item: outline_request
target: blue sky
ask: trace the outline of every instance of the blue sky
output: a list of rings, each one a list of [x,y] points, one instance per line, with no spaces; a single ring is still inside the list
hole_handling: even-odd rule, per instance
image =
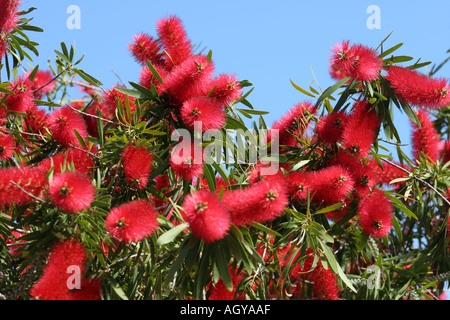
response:
[[[140,68],[126,48],[135,33],[144,32],[155,35],[156,20],[171,14],[177,15],[184,21],[185,27],[192,42],[212,51],[217,72],[230,72],[238,75],[239,79],[247,79],[256,87],[248,99],[257,110],[271,111],[265,118],[269,125],[300,100],[312,101],[291,87],[290,79],[306,89],[314,79],[311,68],[322,90],[334,83],[328,72],[328,60],[331,47],[337,42],[348,40],[376,47],[393,30],[384,48],[404,43],[397,53],[439,63],[447,56],[446,52],[450,47],[450,40],[447,36],[450,30],[450,20],[448,16],[450,5],[449,0],[428,0],[424,6],[423,1],[349,0],[322,0],[318,1],[288,0],[273,1],[263,0],[173,0],[157,1],[131,0],[125,1],[107,0],[42,0],[38,1],[24,0],[23,8],[33,6],[39,9],[32,13],[34,19],[33,24],[41,27],[46,31],[42,34],[32,34],[33,39],[40,44],[40,57],[33,61],[44,69],[48,59],[54,57],[54,49],[59,49],[62,40],[68,45],[76,43],[78,55],[87,54],[80,68],[102,80],[106,89],[119,82],[116,73],[125,81],[136,81]],[[78,5],[81,13],[81,28],[72,30],[67,27],[67,8],[71,5]],[[369,29],[365,23],[371,15],[366,9],[374,4],[380,8],[380,29]],[[397,117],[403,142],[409,143],[409,125],[402,117]],[[446,77],[450,75],[450,66],[446,66],[438,75]]]

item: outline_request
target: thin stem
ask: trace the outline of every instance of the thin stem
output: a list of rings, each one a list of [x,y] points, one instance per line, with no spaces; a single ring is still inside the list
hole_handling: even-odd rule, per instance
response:
[[[34,94],[35,93],[41,90],[53,82],[57,79],[64,73],[72,67],[70,66],[67,67],[52,79],[45,84],[38,88],[34,90]]]
[[[90,155],[91,156],[97,158],[95,159],[100,159],[100,157],[91,152],[84,149],[78,147],[72,144],[69,144],[69,146],[73,148],[84,152]]]
[[[131,127],[125,124],[115,122],[101,117],[84,112],[75,108],[69,104],[69,107],[73,110],[86,116],[88,116],[94,118],[99,119],[106,122],[113,124],[118,125],[125,127],[129,129],[131,129]]]
[[[45,203],[46,202],[42,199],[30,193],[24,189],[19,185],[15,182],[11,180],[9,181],[23,192],[37,201],[43,203]]]
[[[413,178],[424,184],[436,193],[446,204],[450,206],[450,201],[442,194],[429,183],[420,178],[415,175],[413,175]],[[411,174],[413,173],[410,171],[386,159],[382,158],[380,159],[391,165],[401,170],[406,173]]]

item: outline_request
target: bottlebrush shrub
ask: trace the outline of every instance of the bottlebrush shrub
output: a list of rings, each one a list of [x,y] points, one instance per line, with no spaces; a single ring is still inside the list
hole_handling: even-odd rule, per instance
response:
[[[24,34],[43,30],[30,24],[32,9],[21,11],[16,0],[1,0],[0,5],[0,46],[3,76],[0,91],[0,295],[8,299],[136,299],[438,299],[450,274],[448,235],[450,133],[447,79],[435,77],[442,63],[426,74],[422,68],[429,62],[408,64],[412,57],[395,55],[401,44],[387,48],[387,38],[377,49],[345,41],[331,47],[328,68],[336,83],[319,93],[312,82],[308,91],[291,81],[300,94],[298,103],[286,107],[285,114],[268,126],[263,117],[268,112],[256,110],[249,100],[252,84],[233,71],[217,72],[212,51],[198,53],[180,17],[168,16],[155,21],[155,32],[139,33],[123,45],[130,51],[130,63],[137,63],[141,68],[135,82],[104,88],[99,80],[82,69],[82,60],[74,49],[62,43],[47,68],[21,69],[34,63],[28,59],[38,53],[37,44]],[[392,114],[396,108],[410,119],[410,137],[400,137]],[[254,119],[251,132],[241,117]],[[66,100],[74,89],[81,97],[75,100]],[[192,140],[180,139],[175,137],[184,131]],[[251,159],[252,149],[260,158]]]

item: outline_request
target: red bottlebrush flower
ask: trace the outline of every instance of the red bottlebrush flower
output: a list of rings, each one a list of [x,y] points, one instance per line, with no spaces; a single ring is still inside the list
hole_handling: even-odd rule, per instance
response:
[[[35,75],[32,81],[33,85],[33,92],[36,99],[39,100],[41,99],[44,93],[48,93],[53,91],[54,90],[56,86],[54,81],[52,81],[53,77],[54,77],[52,73],[51,72],[47,70],[47,71],[38,70]],[[32,72],[28,72],[26,75],[27,79],[31,73]]]
[[[430,158],[434,163],[439,159],[440,141],[439,135],[436,130],[431,120],[429,115],[426,111],[419,109],[416,113],[421,125],[420,128],[416,123],[412,123],[413,130],[412,135],[412,147],[415,159],[415,161],[419,159],[421,154],[425,155]]]
[[[214,71],[214,65],[212,61],[208,62],[208,58],[202,54],[190,57],[182,63],[171,70],[164,80],[163,91],[168,93],[177,103],[181,104],[190,98],[197,96],[202,95],[205,84],[209,82]]]
[[[148,67],[143,67],[141,70],[139,77],[139,84],[150,90],[152,85],[154,85],[158,94],[161,94],[162,90],[162,84],[155,77],[151,71]],[[154,66],[153,66],[163,80],[167,77],[168,72],[164,67],[155,64]]]
[[[337,165],[333,165],[312,173],[311,178],[311,188],[310,193],[312,197],[312,201],[317,203],[323,201],[326,205],[330,205],[345,201],[346,197],[350,194],[354,186],[354,181],[350,172],[342,166]]]
[[[344,111],[339,111],[324,116],[319,119],[315,128],[318,138],[322,143],[329,145],[333,145],[342,139],[342,135],[345,127],[347,124],[348,115]]]
[[[73,169],[78,172],[86,174],[90,174],[95,166],[91,156],[87,153],[81,150],[71,148],[66,151],[55,155],[42,161],[38,166],[42,170],[47,173],[51,168],[53,163],[53,173],[56,174],[60,173],[68,168],[68,167],[73,165]],[[92,149],[87,149],[86,151],[92,152]]]
[[[390,66],[386,69],[388,74],[385,78],[389,81],[391,87],[403,102],[420,107],[435,109],[436,108],[441,108],[448,105],[450,102],[450,97],[449,93],[450,87],[446,79],[440,78],[431,78],[414,70],[408,68],[397,66]]]
[[[4,56],[7,52],[9,48],[9,44],[4,34],[0,33],[0,56]]]
[[[310,196],[312,196],[312,188],[311,190],[312,182],[312,173],[310,172],[298,171],[294,171],[286,177],[289,189],[289,195],[293,200],[302,202],[307,200],[308,190],[309,189]]]
[[[315,266],[314,261],[315,255],[310,248],[305,255],[309,255],[303,263],[303,268],[300,263],[300,262],[293,266],[291,273],[291,278],[300,280],[297,282],[298,288],[297,286],[299,292],[306,286],[311,286],[312,290],[312,298],[320,300],[339,300],[340,289],[337,280],[337,276],[332,272],[330,268],[325,269],[319,260]]]
[[[367,164],[372,170],[374,174],[377,178],[377,183],[396,188],[403,186],[405,182],[398,182],[392,185],[390,182],[396,179],[400,178],[404,178],[408,177],[408,173],[392,165],[387,163],[383,163],[381,168],[378,164],[374,159],[369,159]],[[399,167],[403,168],[409,171],[410,169],[409,167],[396,162],[392,160],[391,161]]]
[[[124,148],[122,155],[122,159],[125,176],[126,179],[129,184],[136,187],[141,188],[145,187],[147,185],[149,176],[151,172],[152,162],[153,158],[152,154],[147,151],[144,147],[140,147],[136,148],[134,145],[129,145]]]
[[[230,190],[223,194],[223,201],[228,209],[232,219],[232,223],[238,226],[248,225],[255,221],[263,223],[273,220],[279,216],[284,212],[284,207],[289,203],[287,186],[278,179],[264,179],[259,182],[251,185],[243,189]]]
[[[158,228],[159,224],[157,220],[158,213],[149,201],[138,199],[121,205],[112,209],[108,215],[105,221],[106,230],[111,234],[111,236],[124,243],[134,242],[138,242],[151,235]]]
[[[125,109],[127,98],[128,100],[128,105],[129,103],[131,113],[133,114],[136,108],[136,106],[134,102],[136,98],[128,96],[125,94],[118,91],[113,88],[114,89],[107,90],[103,97],[104,103],[109,111],[110,110],[114,116],[114,113],[119,103],[123,106],[124,110]],[[127,114],[125,114],[125,115],[128,121],[129,120]],[[123,87],[120,85],[118,85],[114,87]]]
[[[26,112],[28,114],[24,117],[24,121],[26,125],[25,128],[29,128],[29,131],[33,133],[43,132],[45,130],[44,128],[48,126],[48,115],[45,110],[42,109],[33,104],[26,109]]]
[[[14,29],[15,29],[19,20],[18,17],[18,10],[20,2],[19,0],[0,0],[0,33],[10,33]]]
[[[380,124],[380,120],[379,120],[375,110],[370,110],[371,105],[364,101],[359,101],[354,104],[352,112],[349,116],[346,127],[345,127],[342,135],[343,147],[351,154],[357,157],[362,158],[367,157],[371,149],[372,145],[375,141]]]
[[[81,145],[74,131],[75,129],[83,139],[86,139],[88,135],[86,124],[81,115],[72,110],[68,105],[61,108],[55,110],[49,115],[48,122],[48,127],[53,139],[61,144],[66,147],[73,145],[77,147],[81,146]]]
[[[371,192],[372,188],[379,182],[378,174],[373,170],[372,166],[371,166],[361,159],[355,157],[348,153],[344,151],[340,151],[336,158],[332,159],[330,163],[336,165],[340,165],[348,170],[351,174],[353,178],[354,182],[354,188],[352,192],[354,198],[361,197]]]
[[[101,113],[101,117],[108,120],[112,119],[115,115],[114,111],[110,107],[105,104],[95,101],[84,111],[87,114],[82,116],[86,124],[89,135],[93,137],[98,137],[98,131],[97,116],[98,116],[97,112],[100,111]],[[103,121],[103,125],[105,125],[107,121]],[[80,108],[84,107],[84,103],[81,107]],[[73,107],[78,108],[73,105]]]
[[[358,44],[350,46],[348,41],[337,44],[332,49],[332,53],[330,61],[330,72],[333,78],[340,79],[350,76],[358,81],[373,81],[377,79],[378,75],[382,68],[383,62],[374,50],[362,45]]]
[[[212,129],[218,129],[222,128],[225,123],[226,114],[221,104],[216,100],[212,98],[204,97],[194,97],[189,99],[184,102],[181,108],[180,113],[181,118],[186,126],[190,130],[194,130],[195,126],[194,127],[195,122],[199,122],[201,124],[201,128],[202,132]]]
[[[138,62],[143,65],[147,65],[147,61],[151,61],[152,65],[162,63],[162,59],[161,48],[160,44],[151,36],[145,33],[138,33],[133,38],[133,42],[129,44],[129,49],[132,54],[136,60]]]
[[[192,180],[197,177],[203,174],[203,148],[199,145],[194,142],[188,143],[181,142],[174,148],[171,154],[170,159],[170,167],[177,177],[180,177],[186,180]]]
[[[372,193],[362,198],[359,203],[357,212],[359,219],[359,223],[364,233],[377,238],[384,237],[389,233],[392,226],[393,207],[389,199],[381,189],[374,189]]]
[[[84,274],[86,270],[87,256],[84,246],[77,241],[73,240],[65,240],[55,244],[48,258],[47,264],[40,279],[30,290],[30,295],[39,300],[99,300],[101,291],[100,286],[100,281],[85,277]],[[75,276],[75,271],[81,277],[72,282],[71,276]],[[77,280],[80,280],[79,287],[76,287]]]
[[[8,160],[8,159],[12,158],[13,155],[15,150],[15,141],[13,136],[9,134],[6,134],[0,133],[0,161]]]
[[[227,74],[219,74],[217,77],[213,78],[207,86],[205,86],[204,95],[210,94],[210,96],[218,101],[223,105],[228,104],[240,98],[242,91],[241,85],[236,76]]]
[[[194,193],[187,195],[182,206],[184,211],[183,216],[184,220],[189,223],[190,229],[193,235],[203,240],[208,243],[212,243],[225,237],[229,231],[231,220],[230,215],[225,206],[215,193],[204,189],[201,189]]]
[[[251,169],[247,173],[248,179],[248,183],[251,184],[256,183],[264,179],[278,179],[278,182],[284,183],[285,176],[281,171],[279,167],[272,163],[263,161],[264,162],[259,162]]]
[[[188,37],[181,20],[175,16],[170,16],[168,17],[157,21],[156,30],[161,42],[163,45],[166,52],[164,59],[166,67],[170,70],[175,66],[179,65],[189,58],[192,54],[192,44]]]
[[[311,116],[315,114],[317,108],[308,102],[304,102],[296,105],[292,108],[284,115],[277,121],[272,125],[272,130],[279,130],[279,141],[280,145],[293,146],[297,146],[297,140],[293,136],[293,135],[301,137],[307,129],[311,120]],[[270,141],[270,137],[268,137],[268,141]],[[271,133],[269,130],[269,136]]]
[[[12,111],[18,112],[25,113],[27,109],[32,103],[34,97],[33,92],[33,84],[29,79],[19,78],[18,80],[12,83],[8,89],[14,93],[7,96],[5,100],[5,105],[6,103],[7,110]]]
[[[28,204],[36,201],[34,197],[42,197],[47,183],[45,172],[38,168],[22,166],[24,167],[9,167],[0,169],[0,205],[5,205],[14,203],[20,205]]]
[[[165,195],[171,192],[172,191],[170,182],[169,177],[166,172],[164,174],[155,178],[155,185],[156,189],[160,191]],[[150,198],[153,203],[155,204],[155,209],[164,211],[166,206],[169,202],[162,199],[161,199],[157,196],[152,195]],[[160,207],[164,207],[165,208],[160,208]]]
[[[233,288],[231,291],[229,291],[221,278],[216,284],[209,285],[209,291],[208,300],[243,300],[244,298],[243,294],[236,293],[239,283],[243,280],[243,275],[237,274],[237,270],[230,268],[230,272]]]
[[[95,189],[89,177],[84,174],[77,172],[66,171],[66,172],[55,175],[49,186],[49,196],[51,199],[52,203],[62,210],[69,213],[76,213],[80,211],[88,209],[93,201],[95,194]]]

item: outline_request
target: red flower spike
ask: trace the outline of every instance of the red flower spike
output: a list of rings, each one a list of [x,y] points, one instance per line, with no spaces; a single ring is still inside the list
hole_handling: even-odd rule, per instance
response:
[[[56,85],[54,81],[52,81],[53,77],[54,77],[52,73],[49,71],[38,70],[35,75],[32,81],[33,85],[33,92],[35,99],[40,100],[42,99],[43,94],[51,92],[56,88]],[[26,75],[27,79],[31,73],[32,72],[28,72]],[[39,91],[35,90],[39,89]]]
[[[153,156],[143,147],[136,148],[134,145],[129,145],[124,148],[122,155],[122,159],[125,176],[126,180],[130,185],[135,186],[139,188],[143,188],[147,185],[149,176],[151,172]]]
[[[379,58],[377,53],[374,50],[362,45],[358,44],[350,46],[348,41],[337,44],[332,49],[332,54],[330,60],[330,73],[334,79],[342,79],[348,76],[350,76],[358,81],[373,81],[377,79],[383,65],[383,61]]]
[[[145,33],[137,33],[133,38],[133,42],[129,44],[129,49],[135,59],[139,63],[143,65],[147,65],[147,60],[151,62],[152,65],[161,64],[162,62],[161,46],[153,37]]]
[[[0,133],[0,161],[4,161],[12,158],[13,155],[16,148],[15,147],[15,141],[13,136],[9,134],[6,134]]]
[[[280,145],[293,146],[297,146],[297,140],[292,136],[294,135],[300,137],[304,134],[308,127],[312,116],[316,113],[317,108],[308,102],[304,102],[296,105],[292,108],[284,115],[277,121],[272,125],[272,130],[279,130],[279,141]],[[270,137],[268,137],[268,141],[270,141]],[[270,136],[270,130],[269,133]]]
[[[236,291],[239,284],[243,279],[243,275],[237,274],[237,270],[230,268],[230,272],[233,288],[230,292],[225,285],[221,278],[216,284],[209,284],[209,291],[208,300],[243,300],[245,295],[238,293],[236,295]]]
[[[413,130],[412,135],[412,147],[414,155],[415,160],[419,160],[421,154],[423,154],[430,158],[434,163],[438,160],[440,152],[440,140],[439,135],[434,126],[431,120],[429,115],[426,111],[419,109],[416,113],[421,125],[420,127],[414,123],[412,123]]]
[[[297,291],[301,293],[301,289],[306,285],[310,285],[312,289],[312,298],[320,300],[339,300],[340,289],[338,284],[337,277],[331,270],[330,268],[326,269],[323,266],[320,261],[314,266],[313,266],[315,255],[310,248],[305,255],[309,255],[303,263],[303,268],[300,263],[300,262],[292,268],[291,275],[292,279],[298,279],[297,286],[298,290]],[[300,295],[298,298],[302,298]]]
[[[190,145],[190,148],[183,144],[181,147],[179,143],[171,153],[170,160],[170,167],[177,177],[186,180],[192,180],[197,177],[203,174],[203,150],[202,146],[197,144],[193,141]]]
[[[49,196],[51,199],[52,203],[62,210],[69,213],[76,213],[89,208],[94,199],[95,193],[95,189],[90,178],[83,174],[78,172],[67,171],[66,172],[55,175],[49,186]]]
[[[359,223],[364,233],[377,238],[385,237],[390,231],[392,227],[393,207],[389,199],[381,189],[374,189],[372,193],[361,199],[359,203],[357,212],[359,219]]]
[[[155,77],[151,71],[148,67],[143,67],[140,72],[139,77],[139,84],[150,90],[151,90],[151,86],[154,85],[158,94],[162,94],[162,84]],[[168,73],[168,71],[163,67],[159,65],[154,65],[155,70],[156,70],[163,80],[167,77]]]
[[[214,65],[212,61],[208,62],[208,58],[202,54],[190,57],[182,63],[171,70],[164,80],[163,91],[168,93],[176,103],[182,104],[182,103],[190,98],[202,95],[204,86],[211,80],[211,77],[214,72]]]
[[[56,174],[60,173],[66,170],[69,166],[73,165],[75,171],[86,174],[90,174],[95,166],[91,156],[87,153],[82,150],[70,148],[66,151],[45,159],[37,166],[46,173],[51,169],[53,162],[53,173]],[[85,150],[90,152],[94,152],[93,148]]]
[[[404,178],[408,177],[408,173],[390,164],[386,163],[382,163],[382,167],[380,167],[374,158],[367,160],[367,164],[371,169],[373,173],[377,179],[377,184],[381,184],[387,186],[393,186],[395,189],[405,184],[405,182],[398,182],[394,184],[389,183],[392,181],[399,178]],[[412,169],[405,165],[403,165],[392,160],[389,160],[398,166],[409,171]]]
[[[284,212],[284,208],[289,202],[286,184],[277,179],[264,179],[259,182],[248,186],[248,188],[232,190],[225,192],[222,199],[229,211],[232,219],[232,223],[238,226],[248,225],[255,221],[262,223],[274,220]]]
[[[49,115],[48,122],[48,127],[53,139],[62,144],[63,146],[68,147],[71,145],[78,147],[82,147],[74,131],[75,130],[80,134],[81,138],[85,140],[88,135],[86,124],[81,115],[73,110],[67,105],[61,108],[55,110]]]
[[[420,107],[434,109],[441,108],[450,104],[450,93],[449,95],[450,86],[446,79],[440,78],[431,78],[414,70],[408,68],[397,66],[390,66],[386,69],[388,74],[385,78],[390,82],[390,86],[399,97],[400,99],[409,104]]]
[[[46,126],[47,128],[48,126],[48,115],[45,110],[42,109],[33,104],[26,109],[27,114],[24,118],[25,125],[24,128],[29,128],[31,133],[35,133],[44,132]]]
[[[83,245],[74,240],[65,240],[55,244],[48,258],[47,264],[41,277],[35,285],[30,289],[30,295],[36,299],[41,300],[99,300],[101,294],[100,281],[91,279],[84,276],[86,270],[87,256]],[[70,277],[74,275],[72,269],[79,272],[81,279],[80,288],[70,288]]]
[[[225,237],[229,231],[231,220],[230,215],[225,206],[215,193],[212,192],[205,189],[201,189],[194,193],[187,196],[184,201],[183,206],[184,211],[183,216],[184,220],[188,223],[193,235],[203,240],[208,243],[212,243]]]
[[[242,89],[240,83],[235,75],[224,74],[220,74],[211,80],[209,84],[205,86],[204,93],[205,96],[209,94],[213,98],[217,100],[221,105],[229,104],[234,101],[240,98],[242,93]]]
[[[375,110],[370,110],[371,105],[364,101],[358,101],[354,104],[352,112],[349,116],[346,127],[344,129],[342,136],[343,146],[348,152],[356,157],[361,158],[367,157],[376,138],[380,125],[380,121]],[[364,127],[364,131],[360,129]]]
[[[111,235],[111,236],[124,243],[138,242],[149,236],[155,232],[159,225],[158,220],[157,222],[158,213],[151,203],[149,201],[138,199],[121,205],[112,209],[105,220],[105,225],[106,229]]]
[[[34,99],[33,90],[33,83],[29,80],[21,77],[16,81],[12,83],[8,89],[14,93],[7,96],[5,100],[5,105],[6,103],[7,110],[12,111],[18,112],[25,113],[28,107],[32,104],[32,100]]]
[[[212,129],[218,129],[222,128],[225,123],[226,118],[226,114],[221,104],[216,100],[212,98],[204,97],[194,97],[185,101],[182,106],[180,111],[180,115],[182,120],[189,130],[194,130],[195,126],[195,122],[201,123],[201,128],[202,132]]]
[[[192,44],[188,37],[181,19],[175,16],[171,16],[157,21],[157,33],[166,52],[164,59],[165,65],[169,70],[176,66],[180,65],[192,55]]]
[[[340,111],[338,112],[334,112],[330,114],[324,116],[319,119],[315,128],[316,133],[318,137],[318,140],[327,145],[333,145],[340,141],[341,141],[343,132],[347,124],[348,116],[344,111]]]
[[[0,33],[11,33],[12,30],[15,29],[19,20],[18,16],[18,12],[20,1],[18,0],[0,0]]]
[[[310,194],[313,198],[312,201],[316,203],[323,202],[328,205],[339,203],[345,200],[351,192],[354,186],[354,181],[353,177],[349,171],[343,167],[338,165],[332,165],[334,166],[327,167],[318,171],[314,171],[311,176],[311,187]]]
[[[125,111],[125,109],[126,104],[126,100],[128,99],[128,103],[130,107],[131,114],[133,114],[136,109],[136,106],[134,102],[137,99],[134,97],[130,97],[125,94],[114,89],[114,88],[119,87],[119,88],[123,86],[119,85],[116,85],[113,89],[107,90],[103,97],[104,103],[113,116],[115,115],[115,112],[120,102],[123,107]],[[132,119],[128,119],[128,115],[125,112],[125,116],[128,121]]]
[[[312,179],[312,172],[294,171],[286,177],[288,184],[289,195],[293,200],[297,201],[302,202],[307,200],[308,190],[309,189],[310,196],[312,196],[311,191],[312,193],[312,183],[311,185]]]
[[[34,197],[42,197],[45,188],[47,184],[46,176],[44,171],[38,168],[23,166],[21,167],[9,167],[0,169],[0,205],[16,204],[21,205],[32,203],[36,201]]]

